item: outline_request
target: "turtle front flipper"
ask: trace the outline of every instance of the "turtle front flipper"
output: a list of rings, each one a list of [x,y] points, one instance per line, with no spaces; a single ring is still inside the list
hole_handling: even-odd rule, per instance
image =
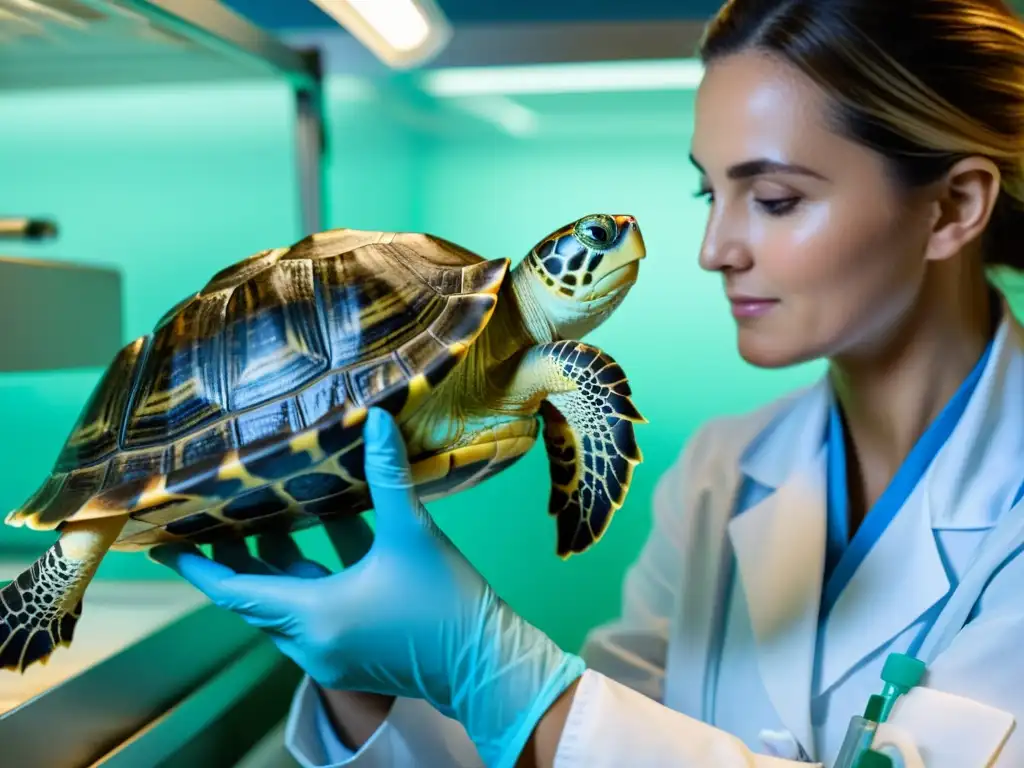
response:
[[[82,608],[83,595],[103,557],[122,529],[127,518],[119,516],[68,523],[61,529],[61,537],[28,569],[0,590],[0,668],[22,672],[33,663],[44,663],[59,645],[70,645]]]
[[[512,393],[540,399],[539,410],[544,422],[544,434],[552,484],[548,513],[557,518],[557,554],[563,559],[586,550],[602,537],[614,513],[624,502],[632,480],[634,467],[642,461],[642,454],[635,437],[634,424],[646,422],[633,404],[629,384],[621,367],[607,354],[582,342],[567,340],[532,347],[524,356],[512,380]]]

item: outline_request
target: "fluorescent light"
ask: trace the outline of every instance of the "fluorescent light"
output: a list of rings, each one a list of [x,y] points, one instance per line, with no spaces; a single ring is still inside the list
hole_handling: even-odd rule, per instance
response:
[[[34,14],[38,16],[47,16],[63,24],[80,28],[85,28],[86,24],[81,20],[35,0],[9,0],[8,7],[13,6],[21,9],[27,13]]]
[[[433,70],[423,74],[421,81],[424,89],[432,95],[440,97],[453,97],[486,95],[541,94],[605,91],[666,90],[693,89],[699,84],[703,75],[703,67],[698,59],[599,62],[498,67],[463,67]]]
[[[407,68],[421,64],[438,53],[450,40],[452,32],[446,18],[433,0],[310,0],[346,29],[384,63],[395,68]]]
[[[412,0],[348,0],[351,7],[393,47],[404,52],[413,50],[422,44],[429,35],[429,25],[422,11]]]
[[[510,135],[521,137],[532,135],[538,131],[539,119],[535,112],[503,96],[493,96],[471,97],[453,99],[451,103],[455,107],[498,126]]]

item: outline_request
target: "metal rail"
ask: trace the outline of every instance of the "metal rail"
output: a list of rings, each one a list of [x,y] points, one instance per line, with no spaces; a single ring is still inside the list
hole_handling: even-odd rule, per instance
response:
[[[278,680],[277,664],[284,658],[277,652],[248,656],[268,642],[264,635],[231,613],[211,605],[205,605],[79,674],[0,715],[0,764],[11,767],[84,768],[112,756],[128,740],[144,741],[157,752],[167,745],[168,726],[172,732],[182,720],[190,720],[189,712],[204,711],[225,713],[234,707],[222,705],[210,708],[209,686],[217,680],[235,681],[239,671],[259,668],[268,680]],[[277,706],[280,711],[262,715],[278,721],[289,703],[286,696]],[[159,765],[161,760],[133,762],[133,768]],[[237,699],[248,695],[252,686],[238,686]],[[197,735],[207,727],[194,722],[189,728]],[[223,762],[201,762],[193,764],[215,767]],[[128,754],[136,754],[145,747],[134,746]],[[186,714],[176,715],[175,707]]]

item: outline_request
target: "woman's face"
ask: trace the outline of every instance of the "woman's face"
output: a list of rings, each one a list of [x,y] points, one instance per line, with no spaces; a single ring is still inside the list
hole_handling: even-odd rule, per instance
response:
[[[702,268],[720,272],[737,323],[739,350],[744,359],[757,366],[778,367],[822,357],[870,354],[899,317],[910,309],[921,289],[930,224],[928,202],[901,192],[888,175],[880,155],[835,133],[827,124],[826,99],[811,80],[790,65],[753,51],[717,60],[708,67],[698,93],[692,155],[711,205],[700,257]]]

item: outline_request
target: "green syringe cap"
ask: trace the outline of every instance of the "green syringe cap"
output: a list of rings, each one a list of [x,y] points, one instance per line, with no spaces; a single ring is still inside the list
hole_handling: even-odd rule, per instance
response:
[[[907,654],[891,653],[887,658],[881,674],[881,679],[887,683],[905,689],[910,689],[917,685],[924,674],[925,668],[925,663]]]
[[[893,768],[893,763],[892,758],[882,753],[869,750],[861,754],[855,764],[855,768]]]
[[[879,722],[884,708],[885,700],[881,695],[874,694],[869,697],[868,703],[865,709],[863,717],[867,720],[874,722]]]

